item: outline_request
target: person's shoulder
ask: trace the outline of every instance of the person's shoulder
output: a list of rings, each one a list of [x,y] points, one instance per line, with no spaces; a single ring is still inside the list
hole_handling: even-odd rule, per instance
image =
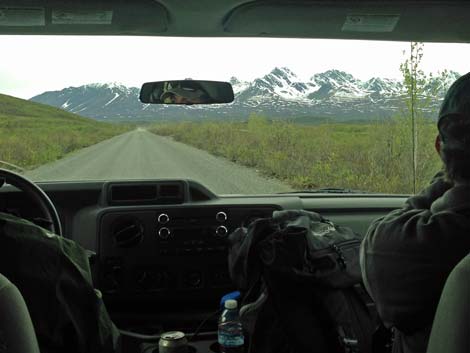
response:
[[[4,276],[0,273],[0,293],[1,293],[9,289],[12,289],[16,287]]]
[[[19,228],[23,230],[27,229],[29,233],[35,235],[40,234],[44,236],[49,238],[53,238],[58,237],[57,235],[44,228],[43,228],[36,224],[28,220],[11,214],[5,213],[0,212],[0,225],[3,225],[3,231],[8,233],[8,229],[4,226],[10,226],[14,227],[14,232],[19,231]]]
[[[450,281],[455,281],[460,283],[463,282],[467,284],[467,288],[470,288],[470,252],[465,258],[458,263],[452,271],[448,279]]]
[[[457,185],[453,187],[448,190],[438,199],[431,205],[431,212],[436,213],[446,211],[457,212],[457,213],[461,211],[470,210],[470,184],[463,185]]]
[[[0,223],[12,225],[20,225],[24,227],[38,227],[37,225],[30,221],[26,219],[8,213],[4,213],[0,212]]]
[[[17,222],[22,220],[24,219],[20,218],[19,217],[8,213],[0,212],[0,221],[7,222]]]

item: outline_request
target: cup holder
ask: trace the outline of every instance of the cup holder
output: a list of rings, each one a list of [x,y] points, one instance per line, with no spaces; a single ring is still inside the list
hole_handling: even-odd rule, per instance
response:
[[[196,347],[192,345],[188,345],[186,350],[185,353],[199,353]],[[153,353],[158,353],[159,351],[159,350],[157,347],[155,350],[151,351],[148,352],[151,353],[149,352]],[[218,350],[217,352],[219,352]],[[212,347],[211,348],[212,350]]]
[[[190,342],[186,347],[186,350],[183,349],[184,353],[220,353],[220,347],[217,341],[214,341],[212,337],[210,340],[203,340],[198,343],[194,342]],[[140,352],[151,353],[159,353],[159,349],[158,344],[153,343],[152,345],[146,344],[140,347]]]

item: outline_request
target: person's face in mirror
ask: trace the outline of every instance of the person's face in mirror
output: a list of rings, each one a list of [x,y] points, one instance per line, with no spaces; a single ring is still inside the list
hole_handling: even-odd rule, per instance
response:
[[[200,104],[204,102],[199,98],[192,98],[192,99],[175,94],[171,94],[164,99],[164,103],[169,104]]]
[[[175,103],[178,104],[200,104],[204,102],[199,98],[192,98],[192,99],[176,95],[175,96]]]

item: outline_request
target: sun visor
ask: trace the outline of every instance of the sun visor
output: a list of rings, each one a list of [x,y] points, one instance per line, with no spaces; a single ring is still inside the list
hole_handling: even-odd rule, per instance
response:
[[[154,0],[128,1],[76,1],[72,2],[46,1],[36,1],[0,0],[0,34],[69,34],[84,35],[88,34],[99,35],[147,35],[163,33],[167,31],[168,25],[168,12],[164,6]]]
[[[470,41],[470,31],[465,29],[470,21],[470,4],[446,2],[431,2],[423,6],[417,3],[405,3],[387,1],[376,3],[368,2],[351,4],[351,2],[311,2],[275,3],[264,1],[241,5],[226,16],[223,25],[226,33],[235,36],[297,37],[350,39],[422,41],[459,41],[466,42]],[[452,22],[448,21],[449,17],[453,18]]]

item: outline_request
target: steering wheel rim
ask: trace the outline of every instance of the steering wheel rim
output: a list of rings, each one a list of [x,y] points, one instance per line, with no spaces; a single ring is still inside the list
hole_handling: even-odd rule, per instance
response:
[[[59,216],[54,205],[46,193],[30,180],[14,172],[0,168],[0,179],[24,192],[31,197],[40,209],[46,220],[50,222],[51,225],[49,230],[62,237],[62,229]],[[0,182],[0,187],[3,185]]]

